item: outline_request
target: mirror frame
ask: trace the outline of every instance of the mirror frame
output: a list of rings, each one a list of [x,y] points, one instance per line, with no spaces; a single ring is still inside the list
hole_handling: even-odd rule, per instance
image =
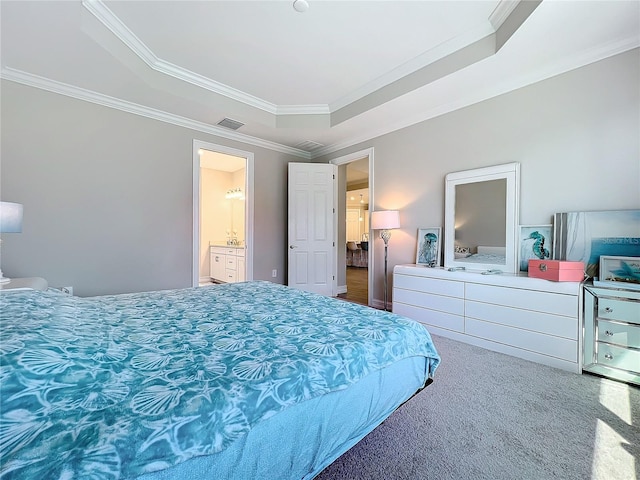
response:
[[[518,239],[520,172],[519,162],[500,165],[450,173],[446,175],[445,204],[444,267],[448,269],[452,268],[473,271],[499,270],[503,273],[510,273],[514,274],[518,272]],[[473,263],[456,260],[454,254],[455,232],[455,189],[457,185],[495,180],[506,179],[506,213],[505,264]]]

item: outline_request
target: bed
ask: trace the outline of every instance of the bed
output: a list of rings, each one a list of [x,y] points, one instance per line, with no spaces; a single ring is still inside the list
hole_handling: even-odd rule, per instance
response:
[[[2,386],[0,405],[0,474],[1,478],[183,479],[312,478],[389,416],[396,408],[431,382],[440,360],[427,330],[419,324],[395,314],[260,281],[167,291],[80,298],[49,291],[19,291],[0,293],[0,379]]]
[[[477,253],[459,252],[454,252],[454,257],[457,261],[462,259],[466,262],[472,263],[493,264],[499,264],[504,265],[506,262],[505,247],[477,246]]]

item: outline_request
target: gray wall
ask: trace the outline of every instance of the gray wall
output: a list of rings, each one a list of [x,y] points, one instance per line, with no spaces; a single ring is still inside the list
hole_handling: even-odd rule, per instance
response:
[[[402,229],[393,231],[389,246],[389,271],[395,264],[415,263],[417,227],[444,226],[444,177],[449,172],[519,161],[521,168],[520,224],[549,224],[554,212],[640,208],[640,51],[636,49],[625,53],[451,113],[435,118],[315,160],[325,161],[374,146],[374,175],[375,205],[371,205],[371,211],[382,209],[400,209]],[[374,272],[374,299],[382,299],[383,244],[377,234],[372,240],[375,249]]]
[[[283,283],[286,261],[286,163],[299,159],[4,81],[2,85],[1,199],[25,204],[24,233],[4,236],[2,267],[6,276],[44,276],[54,285],[74,285],[77,294],[86,295],[190,286],[192,237],[191,212],[191,143],[194,138],[255,152],[255,175],[256,181],[254,278],[269,279],[271,270],[276,267]],[[400,209],[402,228],[392,233],[389,250],[389,266],[415,262],[417,227],[444,226],[444,176],[449,172],[518,161],[521,165],[520,224],[550,224],[554,212],[566,211],[640,208],[640,53],[638,49],[354,146],[315,161],[325,161],[374,146],[375,209]],[[382,242],[377,235],[370,242],[374,247],[375,299],[382,299]]]
[[[287,162],[303,159],[269,150],[228,140],[10,82],[2,81],[1,178],[1,199],[24,204],[23,233],[3,235],[2,270],[8,277],[43,276],[54,286],[74,286],[74,292],[80,296],[173,288],[191,286],[192,275],[192,140],[196,139],[255,152],[255,220],[254,279],[271,279],[271,269],[278,269],[278,282],[284,283],[286,275]]]

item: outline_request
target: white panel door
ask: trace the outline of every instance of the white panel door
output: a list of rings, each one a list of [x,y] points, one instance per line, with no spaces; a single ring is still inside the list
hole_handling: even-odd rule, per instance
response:
[[[337,167],[331,164],[289,163],[288,208],[288,286],[328,296],[335,296],[335,206],[337,202],[336,177]]]

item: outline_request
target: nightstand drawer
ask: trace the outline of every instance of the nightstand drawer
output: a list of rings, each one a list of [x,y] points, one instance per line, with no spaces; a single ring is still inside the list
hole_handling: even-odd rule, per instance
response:
[[[598,341],[612,343],[622,346],[635,346],[640,345],[640,326],[598,320]]]
[[[640,350],[635,350],[619,347],[598,342],[597,363],[608,366],[625,370],[636,372],[640,372]]]
[[[598,317],[601,319],[606,319],[619,320],[633,323],[640,324],[640,302],[632,300],[627,300],[607,298],[600,297],[598,300]]]

